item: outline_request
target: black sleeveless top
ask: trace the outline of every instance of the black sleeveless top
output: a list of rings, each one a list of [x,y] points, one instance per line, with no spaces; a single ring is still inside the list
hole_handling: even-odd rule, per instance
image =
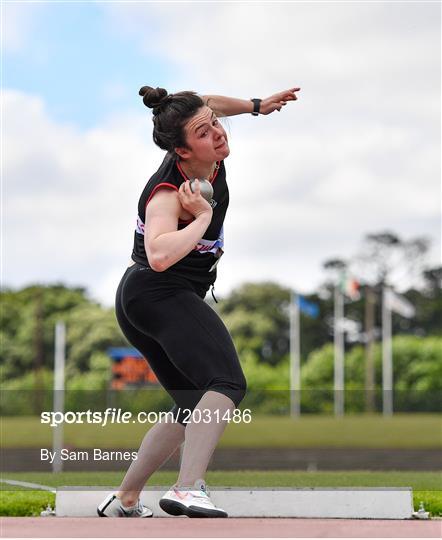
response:
[[[217,167],[211,181],[214,192],[211,204],[213,211],[212,219],[203,236],[191,252],[161,274],[183,277],[209,288],[216,278],[216,265],[223,252],[224,239],[223,224],[229,201],[229,194],[226,179],[226,174],[223,160],[217,163]],[[158,189],[165,188],[178,190],[181,184],[188,179],[181,167],[179,161],[175,155],[167,154],[159,168],[153,175],[145,186],[138,203],[138,215],[134,238],[134,244],[132,258],[137,263],[150,268],[144,245],[145,221],[145,208]],[[182,229],[195,219],[187,221],[179,220],[178,225],[178,230]]]

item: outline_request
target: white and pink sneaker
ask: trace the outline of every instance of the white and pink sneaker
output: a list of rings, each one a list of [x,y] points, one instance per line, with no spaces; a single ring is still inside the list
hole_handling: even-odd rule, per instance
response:
[[[203,518],[207,517],[218,518],[224,518],[228,517],[227,513],[223,510],[215,506],[210,499],[204,480],[197,480],[192,488],[172,486],[172,488],[160,499],[159,504],[162,510],[171,515],[178,516],[185,515],[191,518]]]

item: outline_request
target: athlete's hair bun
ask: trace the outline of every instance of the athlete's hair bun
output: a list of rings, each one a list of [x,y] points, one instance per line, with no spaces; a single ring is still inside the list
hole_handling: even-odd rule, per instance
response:
[[[153,141],[162,149],[174,153],[176,148],[183,147],[187,147],[186,135],[184,128],[186,123],[204,104],[202,98],[192,91],[185,91],[169,94],[164,88],[154,88],[147,86],[143,86],[139,91],[139,95],[143,97],[143,102],[148,108],[152,109],[153,115],[152,119],[154,127],[153,132]]]
[[[166,104],[170,100],[171,96],[164,88],[154,88],[147,86],[143,86],[139,91],[139,95],[143,97],[143,103],[149,108],[153,109],[153,114],[157,114],[160,112],[160,108]]]

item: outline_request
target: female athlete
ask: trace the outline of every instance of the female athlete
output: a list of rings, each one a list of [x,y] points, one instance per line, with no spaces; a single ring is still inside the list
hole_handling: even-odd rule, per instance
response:
[[[163,162],[147,183],[140,197],[131,263],[125,272],[117,290],[116,301],[117,320],[127,340],[144,355],[160,382],[175,402],[169,419],[162,419],[148,431],[117,492],[109,495],[96,509],[101,517],[151,517],[154,513],[140,502],[139,495],[149,477],[184,443],[178,481],[160,500],[160,507],[169,514],[193,517],[227,517],[227,513],[211,502],[204,480],[209,461],[231,415],[243,398],[246,390],[246,382],[230,334],[217,314],[203,299],[216,278],[217,265],[223,252],[224,239],[223,224],[229,201],[224,161],[230,154],[228,137],[218,117],[250,113],[256,116],[281,111],[288,102],[296,100],[299,88],[292,88],[263,99],[245,100],[213,95],[204,97],[189,91],[170,94],[164,89],[144,86],[140,91],[144,104],[153,110],[153,141],[167,152]],[[204,179],[212,183],[213,195],[209,202],[201,195],[199,181]]]

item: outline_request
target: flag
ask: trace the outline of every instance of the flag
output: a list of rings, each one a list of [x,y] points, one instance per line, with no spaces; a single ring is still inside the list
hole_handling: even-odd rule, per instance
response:
[[[415,313],[415,308],[405,297],[398,294],[394,292],[390,289],[384,289],[384,301],[387,308],[396,313],[404,317],[409,318],[414,317]]]
[[[340,288],[342,293],[349,298],[354,301],[359,300],[361,295],[359,290],[360,288],[360,283],[355,279],[345,274],[341,278],[340,284]]]
[[[352,333],[359,332],[361,325],[358,321],[355,321],[351,319],[345,318],[341,318],[338,322],[337,327],[341,330],[345,332]]]
[[[307,315],[312,318],[317,318],[319,314],[319,308],[318,304],[316,304],[307,300],[302,296],[298,294],[297,299],[297,303],[299,308],[301,312]]]
[[[357,321],[342,317],[337,323],[337,328],[343,332],[347,335],[347,342],[361,342],[363,337],[361,330],[361,323]]]

